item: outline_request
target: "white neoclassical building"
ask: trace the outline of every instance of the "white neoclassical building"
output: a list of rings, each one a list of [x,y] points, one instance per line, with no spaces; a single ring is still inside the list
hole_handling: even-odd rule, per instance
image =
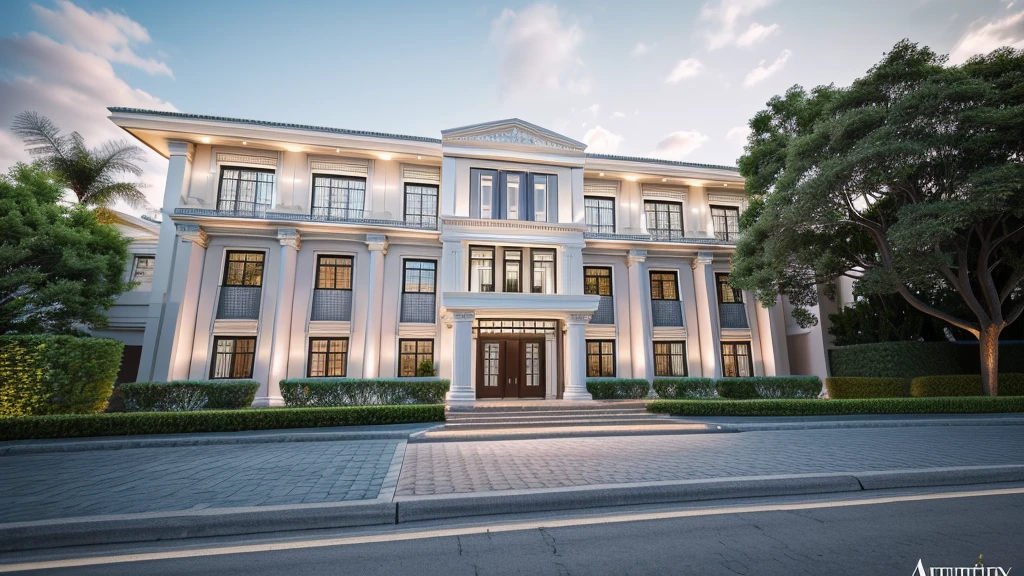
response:
[[[515,118],[442,131],[441,139],[112,107],[110,120],[170,160],[157,241],[135,248],[137,260],[152,257],[153,273],[144,297],[144,316],[137,380],[252,378],[262,382],[256,405],[281,405],[279,380],[300,377],[412,377],[433,365],[439,376],[451,379],[449,401],[455,405],[489,397],[588,399],[587,377],[732,376],[827,374],[823,326],[803,330],[793,322],[786,301],[768,309],[729,285],[730,258],[744,205],[743,180],[733,167],[585,153],[585,144]]]

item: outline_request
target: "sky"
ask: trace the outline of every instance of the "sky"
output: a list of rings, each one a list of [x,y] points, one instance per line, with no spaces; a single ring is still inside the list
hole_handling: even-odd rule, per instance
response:
[[[930,47],[956,63],[1007,44],[1024,49],[1024,0],[731,0],[651,2],[561,1],[554,3],[500,1],[450,2],[352,2],[175,0],[171,2],[108,0],[7,0],[0,5],[0,171],[28,157],[21,142],[9,130],[15,114],[31,109],[51,118],[66,131],[79,131],[91,146],[128,136],[107,120],[107,106],[124,106],[435,137],[444,129],[514,116],[585,142],[595,152],[730,165],[742,154],[749,119],[772,97],[793,86],[846,85],[864,73],[903,37]],[[152,205],[160,205],[166,161],[148,150],[143,180]]]

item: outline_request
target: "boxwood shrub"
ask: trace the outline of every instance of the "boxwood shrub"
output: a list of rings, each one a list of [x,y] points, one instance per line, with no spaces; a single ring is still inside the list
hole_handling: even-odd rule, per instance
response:
[[[0,441],[30,439],[187,433],[226,432],[275,429],[373,425],[444,421],[444,405],[409,405],[405,406],[370,406],[323,408],[278,408],[185,412],[150,412],[39,416],[0,418]]]
[[[124,343],[112,339],[46,335],[27,336],[0,336],[0,416],[38,415],[100,412],[104,411],[120,366]]]
[[[751,378],[723,378],[716,381],[716,391],[721,398],[743,400],[760,398],[757,390]]]
[[[123,398],[126,411],[191,411],[207,409],[238,409],[250,407],[261,383],[254,380],[182,380],[165,382],[126,383],[118,387]]]
[[[433,378],[373,379],[329,378],[303,378],[282,380],[280,384],[281,393],[288,407],[317,407],[428,404],[443,404],[450,380]]]
[[[890,398],[905,397],[909,395],[909,380],[901,378],[860,377],[828,377],[825,384],[830,399],[879,398]]]
[[[999,375],[999,382],[997,391],[999,396],[1024,396],[1024,373],[1008,373]]]
[[[995,398],[985,397],[899,398],[871,399],[848,399],[830,400],[806,399],[750,400],[739,402],[730,402],[718,400],[656,400],[647,403],[647,411],[682,416],[799,416],[865,414],[946,414],[969,413],[1004,413],[1024,411],[1024,396],[1009,396]]]
[[[664,399],[704,399],[717,397],[715,382],[712,378],[690,377],[678,377],[676,378],[655,378],[653,384],[654,389],[658,397]]]
[[[716,384],[718,395],[723,398],[730,399],[789,398],[817,398],[821,391],[821,380],[816,376],[777,376],[769,377],[725,378],[718,379]]]
[[[980,360],[978,344],[974,342],[882,342],[878,343],[845,346],[832,349],[829,353],[832,375],[839,377],[897,377],[910,379],[922,376],[961,374],[980,374]],[[1024,373],[1024,342],[1001,342],[999,348],[999,368],[1002,373]]]
[[[650,389],[650,384],[646,379],[606,378],[589,378],[586,382],[588,392],[590,392],[594,399],[640,399],[648,397]]]

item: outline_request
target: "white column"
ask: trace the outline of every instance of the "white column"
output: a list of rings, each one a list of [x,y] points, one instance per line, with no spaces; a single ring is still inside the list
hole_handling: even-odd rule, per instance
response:
[[[753,293],[744,292],[745,299],[749,298],[754,308],[757,326],[756,328],[759,336],[762,361],[765,376],[776,376],[781,375],[776,360],[776,355],[772,332],[771,312],[758,301]]]
[[[253,404],[259,407],[283,406],[284,402],[280,390],[280,381],[287,377],[291,337],[291,324],[294,300],[297,254],[302,242],[296,229],[278,229],[278,236],[280,247],[280,273],[278,285],[278,301],[275,309],[272,336],[269,376],[265,386],[261,385]]]
[[[472,326],[475,314],[471,311],[450,312],[453,332],[452,367],[452,374],[449,391],[446,396],[446,403],[450,409],[462,409],[471,408],[476,398],[472,378],[473,355],[472,346]]]
[[[767,376],[766,367],[761,339],[759,316],[756,311],[760,306],[752,292],[748,291],[743,291],[744,308],[748,321],[751,339],[751,352],[752,376]]]
[[[388,246],[388,241],[386,235],[380,234],[366,234],[366,243],[370,252],[368,296],[364,343],[363,366],[363,378],[377,378],[379,371],[381,332],[381,321],[383,305],[384,259]]]
[[[591,313],[570,313],[567,317],[567,344],[565,348],[566,357],[565,362],[567,370],[566,379],[563,395],[563,399],[569,401],[592,401],[592,396],[586,389],[586,328],[591,318]]]
[[[558,293],[563,294],[579,295],[583,294],[583,273],[582,250],[585,244],[566,244],[561,249],[562,254],[561,275],[561,279],[558,285]]]
[[[175,278],[181,278],[184,283],[180,305],[179,321],[174,334],[174,343],[171,355],[171,364],[168,376],[169,380],[188,379],[193,350],[198,308],[200,288],[202,281],[206,250],[210,238],[198,224],[178,223],[176,227],[178,236],[181,240],[181,245],[177,247],[179,254],[176,260]]]
[[[702,376],[707,377],[722,378],[722,371],[720,358],[721,350],[721,341],[715,281],[712,269],[713,254],[704,252],[699,252],[693,264],[695,289],[701,353]]]
[[[650,339],[649,331],[644,321],[643,311],[646,301],[644,287],[647,250],[633,249],[628,252],[627,259],[629,290],[629,312],[630,354],[632,365],[632,377],[652,379],[652,375],[647,374],[647,343]]]
[[[776,297],[776,304],[769,309],[771,332],[771,338],[777,375],[791,375],[788,350],[788,339],[783,299],[781,295]]]

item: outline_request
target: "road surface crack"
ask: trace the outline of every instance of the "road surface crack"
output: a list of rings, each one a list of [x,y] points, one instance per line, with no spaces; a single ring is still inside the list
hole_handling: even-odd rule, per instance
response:
[[[544,528],[540,528],[539,530],[545,542],[551,547],[553,555],[557,555],[557,550],[555,538],[548,533]]]

